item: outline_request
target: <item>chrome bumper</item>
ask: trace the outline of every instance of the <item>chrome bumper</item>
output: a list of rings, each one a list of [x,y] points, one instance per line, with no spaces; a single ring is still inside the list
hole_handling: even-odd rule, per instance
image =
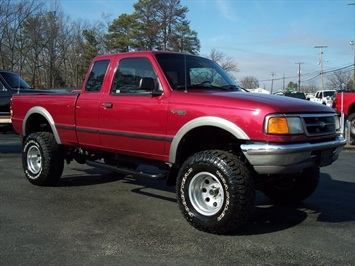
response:
[[[346,140],[342,137],[338,137],[336,140],[319,143],[309,143],[287,144],[281,145],[260,143],[242,144],[241,147],[242,151],[257,173],[262,174],[287,174],[296,173],[317,164],[322,167],[323,166],[329,165],[333,162],[338,159],[340,152],[346,144]]]

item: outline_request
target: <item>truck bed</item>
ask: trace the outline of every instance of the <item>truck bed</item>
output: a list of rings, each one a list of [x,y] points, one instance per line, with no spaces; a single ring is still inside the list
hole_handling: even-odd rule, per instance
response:
[[[13,96],[11,105],[13,110],[12,117],[12,124],[16,132],[22,133],[24,129],[23,126],[23,121],[26,120],[29,115],[34,112],[39,112],[51,122],[51,126],[56,128],[61,138],[60,144],[73,144],[77,143],[76,135],[74,130],[75,126],[75,107],[79,92],[67,93],[63,92],[57,93],[49,93],[42,92],[37,94],[20,94]]]

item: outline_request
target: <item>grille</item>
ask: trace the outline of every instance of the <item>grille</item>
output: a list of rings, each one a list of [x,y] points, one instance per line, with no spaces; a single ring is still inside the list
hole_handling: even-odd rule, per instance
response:
[[[326,114],[314,114],[310,115],[302,115],[301,117],[303,121],[306,131],[306,135],[309,136],[318,136],[334,134],[336,133],[336,122],[335,117],[334,115]]]

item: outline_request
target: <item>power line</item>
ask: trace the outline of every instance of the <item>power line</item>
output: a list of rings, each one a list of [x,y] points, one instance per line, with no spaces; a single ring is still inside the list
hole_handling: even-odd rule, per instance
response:
[[[325,75],[332,74],[342,71],[346,70],[347,71],[352,71],[353,66],[352,65],[349,65],[335,69],[330,69],[326,71],[323,71],[323,72]],[[320,74],[317,74],[305,80],[304,81],[304,82],[308,82],[316,79],[320,77]]]
[[[353,67],[354,69],[353,63],[349,63],[348,65],[331,68],[328,69],[323,71],[324,74],[334,73],[342,70],[349,69],[346,71],[351,71]],[[320,75],[319,71],[313,71],[315,72],[306,73],[302,74],[303,80],[303,82],[306,82],[310,80],[311,79],[318,78]],[[277,78],[273,78],[274,81],[279,81],[284,79],[287,80],[294,79],[298,77],[298,75],[291,75],[293,76],[289,76]],[[259,80],[259,82],[269,82],[272,80],[270,79],[266,79],[262,80]]]

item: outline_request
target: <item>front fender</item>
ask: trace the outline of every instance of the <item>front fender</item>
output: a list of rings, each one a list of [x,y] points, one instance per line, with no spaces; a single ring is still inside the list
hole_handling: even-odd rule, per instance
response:
[[[240,127],[228,120],[219,117],[209,116],[201,117],[192,120],[187,123],[182,127],[179,130],[173,139],[172,143],[170,147],[169,156],[169,162],[175,163],[176,159],[176,155],[179,144],[185,135],[192,130],[199,127],[206,126],[210,126],[220,128],[232,134],[238,139],[246,140],[250,140],[250,138]]]

